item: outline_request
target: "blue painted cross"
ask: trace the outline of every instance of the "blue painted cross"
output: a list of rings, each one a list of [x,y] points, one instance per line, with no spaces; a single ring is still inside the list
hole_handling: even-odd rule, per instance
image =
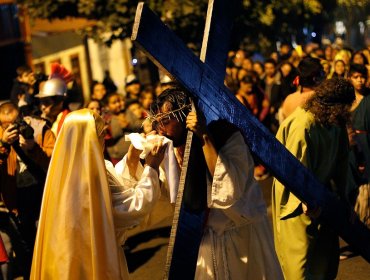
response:
[[[193,94],[197,98],[198,106],[204,113],[208,121],[219,119],[225,119],[240,128],[250,149],[286,187],[301,200],[311,207],[320,206],[322,210],[321,219],[329,225],[349,244],[356,248],[359,253],[370,263],[370,231],[358,220],[350,222],[351,211],[328,190],[288,151],[275,138],[234,96],[223,84],[227,49],[228,38],[223,37],[222,32],[230,28],[233,18],[222,17],[221,24],[214,24],[209,30],[210,37],[203,44],[207,43],[209,48],[202,58],[203,62],[191,52],[175,34],[146,6],[140,3],[137,10],[133,32],[132,39],[159,67],[165,70]],[[233,4],[229,2],[215,0],[215,4],[219,2],[222,8]],[[185,272],[187,268],[175,267]]]

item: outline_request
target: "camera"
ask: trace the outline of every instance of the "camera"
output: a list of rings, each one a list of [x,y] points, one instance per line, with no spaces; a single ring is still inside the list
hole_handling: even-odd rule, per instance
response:
[[[20,134],[26,139],[32,139],[34,138],[33,133],[34,135],[34,129],[22,119],[18,119],[13,123],[14,129],[17,129],[19,133]]]

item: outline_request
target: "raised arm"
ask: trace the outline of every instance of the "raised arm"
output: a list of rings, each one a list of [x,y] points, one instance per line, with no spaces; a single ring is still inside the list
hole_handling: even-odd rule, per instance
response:
[[[147,157],[144,168],[142,169],[142,173],[139,178],[136,171],[135,176],[131,176],[133,170],[130,171],[130,167],[128,167],[130,175],[127,177],[127,169],[125,165],[129,165],[126,157],[126,163],[122,162],[114,168],[113,165],[107,165],[109,182],[112,195],[113,210],[115,221],[115,225],[117,229],[123,229],[138,225],[151,210],[160,196],[160,186],[158,174],[159,165],[163,159],[165,146],[155,146]],[[138,168],[140,164],[136,161],[136,168]],[[134,165],[134,161],[129,164]],[[138,176],[138,180],[134,179]]]

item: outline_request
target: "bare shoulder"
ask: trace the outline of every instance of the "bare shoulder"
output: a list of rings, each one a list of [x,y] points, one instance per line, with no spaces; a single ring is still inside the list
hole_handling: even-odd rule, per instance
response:
[[[282,110],[284,117],[286,117],[290,115],[295,109],[295,108],[299,106],[301,102],[300,102],[302,97],[300,92],[295,92],[287,96],[282,105]]]
[[[301,99],[302,94],[301,93],[297,91],[297,92],[292,93],[288,95],[284,101],[283,105],[288,106],[291,104],[296,102]]]

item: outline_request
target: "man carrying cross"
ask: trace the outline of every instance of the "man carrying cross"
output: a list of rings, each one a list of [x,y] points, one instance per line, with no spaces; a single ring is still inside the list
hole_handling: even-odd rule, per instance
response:
[[[200,59],[193,54],[173,32],[143,3],[139,3],[133,29],[132,39],[140,49],[152,59],[154,63],[180,83],[196,97],[197,104],[209,122],[213,120],[222,119],[226,120],[239,128],[250,150],[295,196],[312,208],[319,206],[322,210],[320,217],[322,221],[334,230],[349,244],[353,245],[366,260],[370,262],[370,247],[369,243],[370,233],[358,219],[353,220],[351,211],[346,206],[335,194],[330,191],[308,170],[269,133],[234,96],[224,85],[226,55],[228,48],[228,39],[231,33],[231,23],[235,16],[232,11],[237,9],[238,5],[237,1],[215,0],[210,0],[208,8],[204,35]],[[192,169],[197,173],[197,169],[185,159],[180,179],[179,191],[175,212],[179,217],[178,222],[174,219],[170,241],[175,240],[173,247],[169,246],[165,275],[170,279],[184,279],[184,274],[188,274],[188,279],[194,279],[194,269],[198,256],[198,249],[202,236],[203,217],[199,215],[189,215],[183,211],[186,203],[181,203],[181,189],[186,193],[194,175],[189,176],[185,169]],[[184,151],[190,150],[190,158],[186,152],[184,159],[191,158],[193,148]],[[190,256],[184,257],[184,251],[191,252]],[[194,233],[194,237],[189,237],[188,232]]]
[[[206,205],[209,209],[204,227],[202,240],[199,250],[195,279],[282,279],[282,273],[273,246],[271,230],[267,219],[266,206],[263,200],[261,191],[253,176],[254,163],[248,147],[238,129],[230,123],[221,120],[211,123],[207,127],[201,112],[191,112],[191,101],[189,96],[182,88],[171,88],[164,91],[152,105],[151,110],[153,127],[158,133],[171,139],[179,152],[179,162],[182,162],[182,152],[186,139],[187,128],[195,133],[201,147],[197,162],[203,162],[203,166],[198,166],[198,173],[203,174],[204,180],[198,180],[206,183]],[[202,187],[198,186],[197,191],[201,191]]]

